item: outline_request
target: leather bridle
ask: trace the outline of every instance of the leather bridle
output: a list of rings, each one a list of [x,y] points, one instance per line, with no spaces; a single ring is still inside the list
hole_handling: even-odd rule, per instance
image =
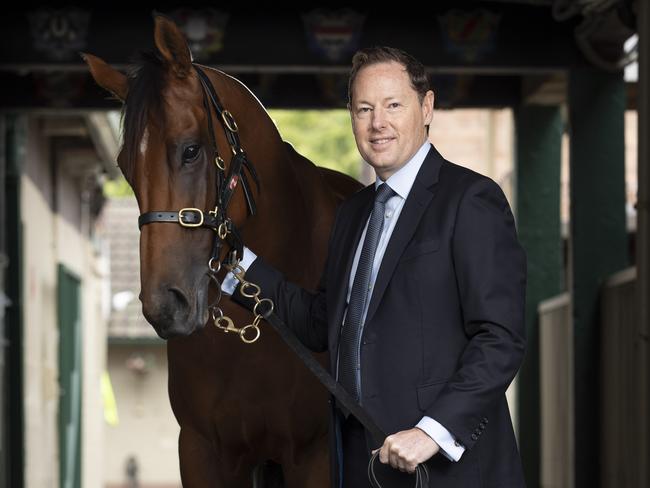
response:
[[[260,189],[258,176],[253,165],[250,161],[241,145],[238,126],[231,112],[224,108],[211,82],[201,67],[192,63],[201,84],[204,109],[207,121],[213,161],[217,168],[216,189],[216,203],[213,210],[206,211],[192,207],[183,208],[177,211],[152,211],[141,214],[138,220],[139,228],[152,223],[174,223],[190,229],[203,227],[211,229],[215,232],[212,251],[208,266],[215,275],[221,268],[220,255],[225,241],[235,253],[232,258],[242,257],[243,243],[240,234],[227,214],[227,208],[240,180],[248,213],[251,217],[256,214],[256,205],[249,181],[244,170],[248,170],[258,190]],[[232,153],[227,175],[224,160],[219,153],[215,137],[212,109],[224,131]]]

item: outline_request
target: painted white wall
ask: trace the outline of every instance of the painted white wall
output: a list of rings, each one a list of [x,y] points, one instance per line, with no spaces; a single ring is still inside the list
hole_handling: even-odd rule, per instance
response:
[[[163,343],[154,345],[109,345],[108,366],[119,415],[119,424],[115,427],[107,426],[105,436],[106,445],[105,454],[105,487],[121,487],[125,480],[125,462],[130,455],[135,456],[139,468],[138,477],[141,487],[154,486],[158,488],[177,488],[181,487],[178,454],[178,440],[179,428],[170,408],[167,387],[167,362],[166,347]],[[142,373],[129,368],[133,358],[142,358],[146,367],[146,372]]]
[[[58,380],[57,265],[63,264],[81,279],[82,360],[82,485],[86,488],[101,488],[103,450],[103,410],[100,389],[100,376],[106,364],[106,320],[104,282],[109,278],[101,249],[93,245],[89,238],[90,219],[86,205],[82,200],[80,182],[66,173],[61,163],[52,173],[49,139],[42,136],[42,123],[37,117],[28,117],[27,122],[27,149],[22,179],[21,216],[23,224],[24,294],[25,299],[24,316],[25,465],[26,488],[50,488],[59,486],[58,421],[59,385]],[[53,191],[53,179],[58,190]],[[53,207],[58,209],[58,214],[53,213]]]
[[[29,119],[27,131],[27,150],[22,180],[21,211],[23,226],[24,292],[24,365],[25,479],[27,488],[56,487],[59,482],[58,459],[58,428],[57,419],[58,397],[58,337],[56,301],[56,279],[55,219],[51,211],[52,193],[49,168],[46,163],[49,159],[49,149],[39,135],[37,120]]]

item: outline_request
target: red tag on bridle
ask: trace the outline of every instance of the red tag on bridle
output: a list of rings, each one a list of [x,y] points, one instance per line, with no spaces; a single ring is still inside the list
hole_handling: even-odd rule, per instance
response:
[[[234,175],[231,179],[229,185],[229,190],[235,190],[233,189],[237,186],[238,180],[238,175]]]

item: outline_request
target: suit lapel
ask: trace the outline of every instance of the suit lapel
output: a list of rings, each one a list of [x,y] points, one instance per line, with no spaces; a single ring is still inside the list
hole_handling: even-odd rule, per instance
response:
[[[438,180],[439,170],[443,160],[437,150],[432,146],[419,171],[401,212],[397,223],[393,231],[381,263],[372,294],[365,322],[367,325],[374,315],[401,255],[414,233],[425,211],[429,205],[436,192],[435,184]]]

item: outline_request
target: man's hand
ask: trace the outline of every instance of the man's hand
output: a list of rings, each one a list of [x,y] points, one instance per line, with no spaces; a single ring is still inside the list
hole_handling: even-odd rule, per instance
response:
[[[440,448],[438,444],[423,431],[418,428],[413,428],[405,431],[401,431],[387,437],[379,451],[379,461],[385,464],[389,464],[394,468],[410,473],[414,472],[418,464],[424,462],[439,452]],[[379,449],[375,449],[373,453]]]

